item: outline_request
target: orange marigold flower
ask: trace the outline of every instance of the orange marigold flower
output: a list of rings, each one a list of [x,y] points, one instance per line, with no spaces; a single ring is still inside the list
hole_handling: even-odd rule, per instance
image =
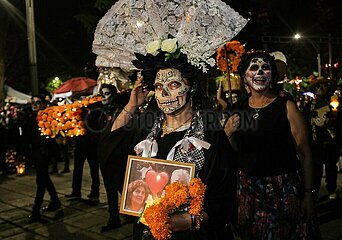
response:
[[[149,206],[144,210],[143,217],[145,222],[149,227],[154,239],[159,240],[166,240],[170,239],[172,235],[172,231],[170,229],[169,219],[171,214],[180,211],[185,211],[187,206],[189,214],[198,215],[202,212],[203,206],[204,195],[206,186],[202,182],[200,179],[192,179],[188,187],[179,182],[175,182],[165,187],[165,195],[157,202]]]
[[[175,207],[177,208],[187,203],[187,200],[189,196],[187,189],[188,188],[181,183],[179,182],[175,182],[165,187],[165,195],[162,199],[161,201],[162,201],[164,205],[169,206]]]
[[[245,51],[244,46],[238,41],[234,40],[227,42],[224,47],[224,45],[218,49],[216,59],[217,65],[219,69],[223,72],[227,72],[227,67],[226,52],[226,50],[228,54],[230,53],[234,53],[234,56],[231,56],[230,59],[234,59],[229,63],[232,72],[237,72],[237,69],[241,60],[241,57]]]

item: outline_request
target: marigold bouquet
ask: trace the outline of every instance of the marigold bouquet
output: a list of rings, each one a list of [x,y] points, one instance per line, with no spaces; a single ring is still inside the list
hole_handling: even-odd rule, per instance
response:
[[[140,217],[140,221],[149,227],[149,231],[145,232],[145,239],[147,239],[146,235],[152,234],[153,238],[157,240],[166,240],[171,238],[172,234],[170,227],[169,220],[172,214],[183,212],[188,212],[189,214],[199,216],[203,209],[203,204],[206,186],[199,178],[195,178],[190,181],[188,187],[179,182],[175,182],[165,187],[165,195],[159,199],[148,206],[146,206],[141,218]]]
[[[217,65],[219,69],[223,72],[227,72],[227,61],[231,68],[231,72],[236,72],[238,71],[238,67],[241,60],[241,57],[245,51],[244,47],[239,41],[235,40],[228,42],[224,45],[218,49],[216,59]],[[233,53],[234,55],[232,62],[226,60],[227,56],[229,53]]]
[[[86,98],[81,101],[75,101],[74,103],[60,106],[52,106],[38,112],[37,117],[38,125],[40,129],[42,137],[43,136],[54,138],[60,134],[61,136],[66,137],[71,137],[78,136],[86,134],[85,124],[82,119],[82,112],[81,108],[86,107],[90,104],[94,103],[101,100],[101,97],[94,97],[92,98]]]

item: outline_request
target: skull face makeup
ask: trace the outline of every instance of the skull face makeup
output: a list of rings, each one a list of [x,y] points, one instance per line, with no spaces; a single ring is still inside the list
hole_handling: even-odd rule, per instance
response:
[[[179,70],[171,68],[165,68],[167,69],[162,69],[157,72],[155,80],[155,97],[157,101],[158,106],[164,113],[169,114],[173,113],[185,106],[187,102],[187,95],[190,88],[185,79],[181,77],[181,73]]]
[[[113,95],[110,89],[106,88],[102,88],[101,91],[102,100],[102,104],[105,105],[109,104],[113,99]]]
[[[32,110],[34,111],[38,111],[42,108],[43,104],[42,100],[40,98],[34,97],[33,97],[31,105]]]
[[[250,87],[256,91],[262,91],[266,89],[269,85],[271,81],[272,72],[271,71],[270,63],[267,59],[261,58],[253,58],[250,63],[248,68],[247,69],[245,74],[245,78],[249,87]]]

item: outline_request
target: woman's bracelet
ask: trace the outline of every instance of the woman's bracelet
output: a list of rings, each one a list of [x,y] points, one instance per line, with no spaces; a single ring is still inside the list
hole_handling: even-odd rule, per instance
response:
[[[196,216],[195,220],[196,218],[196,223],[195,228],[196,230],[200,230],[201,224],[203,222],[204,218],[204,214],[202,212],[200,215]]]
[[[123,110],[128,114],[130,118],[133,118],[133,114],[126,109],[126,107],[124,107]]]

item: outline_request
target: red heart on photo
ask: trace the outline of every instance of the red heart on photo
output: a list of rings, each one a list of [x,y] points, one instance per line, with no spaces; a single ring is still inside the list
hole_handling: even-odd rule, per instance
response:
[[[150,190],[153,195],[158,193],[162,191],[168,182],[169,180],[169,176],[166,172],[162,172],[158,173],[155,171],[151,169],[147,171],[145,176],[147,185],[149,186]]]

